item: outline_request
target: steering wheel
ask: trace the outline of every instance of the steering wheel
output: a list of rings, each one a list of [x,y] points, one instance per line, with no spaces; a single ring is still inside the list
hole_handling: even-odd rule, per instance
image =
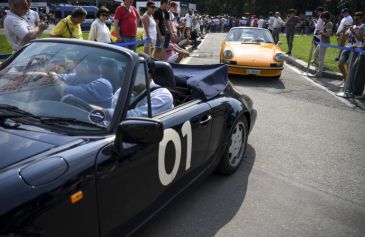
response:
[[[72,105],[87,111],[91,112],[94,108],[86,102],[80,98],[77,97],[73,95],[67,94],[69,95],[65,95],[61,98],[61,102],[64,103]]]

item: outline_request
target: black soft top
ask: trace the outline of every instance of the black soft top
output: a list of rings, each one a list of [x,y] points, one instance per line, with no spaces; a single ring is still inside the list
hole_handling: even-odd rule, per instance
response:
[[[171,64],[175,78],[177,87],[189,87],[192,91],[192,97],[204,100],[208,100],[218,95],[225,90],[228,83],[228,70],[227,66],[222,64],[206,65],[197,65],[175,64]]]

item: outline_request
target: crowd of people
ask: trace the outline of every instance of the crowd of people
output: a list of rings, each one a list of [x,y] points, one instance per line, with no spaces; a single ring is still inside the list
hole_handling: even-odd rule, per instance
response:
[[[316,76],[321,77],[324,67],[324,60],[327,48],[326,44],[330,44],[330,37],[336,34],[338,41],[339,53],[335,60],[339,62],[338,67],[344,78],[343,85],[347,77],[346,65],[349,59],[350,50],[342,50],[348,48],[356,47],[360,48],[364,47],[365,26],[363,22],[363,12],[356,12],[351,16],[349,9],[341,9],[341,20],[334,22],[334,15],[319,6],[315,11],[315,16],[305,18],[297,16],[295,9],[287,10],[286,17],[282,18],[280,12],[269,12],[267,17],[253,15],[241,17],[201,15],[196,11],[189,9],[186,15],[179,16],[177,11],[178,5],[175,1],[160,0],[160,7],[156,7],[154,1],[148,1],[146,5],[147,9],[141,17],[136,9],[132,4],[134,0],[125,0],[114,12],[114,26],[116,37],[116,42],[124,42],[124,46],[132,50],[136,51],[137,29],[141,21],[143,28],[144,52],[156,59],[173,63],[178,63],[185,57],[190,56],[186,48],[190,44],[194,49],[198,46],[206,33],[211,32],[225,32],[236,26],[249,26],[269,29],[272,34],[274,43],[279,43],[279,34],[285,32],[288,46],[287,55],[291,55],[294,43],[294,34],[309,33],[313,34],[314,51],[312,63],[318,66]],[[40,36],[48,26],[38,15],[36,11],[30,10],[31,0],[12,0],[10,6],[10,11],[4,22],[5,33],[14,53],[26,43]],[[85,20],[87,13],[82,7],[77,7],[69,16],[60,20],[50,33],[49,37],[59,37],[83,39],[80,23]],[[106,7],[101,7],[97,13],[97,19],[92,23],[88,39],[94,41],[109,43],[113,42],[110,30],[106,23],[111,14]],[[358,54],[353,58],[357,58]]]

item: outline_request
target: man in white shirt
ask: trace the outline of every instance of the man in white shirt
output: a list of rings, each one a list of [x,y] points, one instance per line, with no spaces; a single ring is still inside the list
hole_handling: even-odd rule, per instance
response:
[[[258,28],[263,28],[264,22],[263,16],[260,16],[258,22]]]
[[[31,9],[31,0],[27,0],[28,5],[28,9],[27,13],[23,16],[24,20],[25,18],[29,24],[30,25],[33,27],[38,26],[38,25],[40,21],[40,20],[39,16],[37,12]]]
[[[352,25],[353,23],[353,19],[349,13],[349,9],[347,8],[345,8],[341,10],[341,13],[343,17],[341,20],[341,21],[336,33],[338,45],[339,46],[343,47],[344,46],[346,41],[345,36],[345,32],[347,31],[348,27]],[[335,59],[335,61],[339,61],[342,51],[343,50],[339,50],[338,58],[337,56]]]
[[[19,50],[23,45],[32,40],[40,36],[44,30],[48,28],[48,25],[44,23],[39,23],[39,25],[35,27],[29,24],[29,22],[22,17],[27,13],[29,8],[26,0],[13,0],[9,2],[10,10],[6,17],[4,21],[4,29],[7,40],[13,49],[13,53]]]
[[[191,30],[192,26],[192,11],[193,10],[189,9],[187,14],[185,16],[185,27],[190,30]]]

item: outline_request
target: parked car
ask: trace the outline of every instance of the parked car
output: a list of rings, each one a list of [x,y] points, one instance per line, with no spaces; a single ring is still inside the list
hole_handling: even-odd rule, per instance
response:
[[[276,45],[269,30],[255,27],[234,27],[229,32],[221,47],[220,54],[220,62],[227,65],[230,74],[245,75],[252,75],[264,77],[280,78],[283,67],[285,57],[281,49]]]
[[[244,157],[249,133],[255,123],[256,113],[249,97],[237,93],[227,80],[227,67],[223,65],[174,65],[152,60],[122,47],[97,42],[50,38],[37,40],[28,44],[0,65],[0,195],[0,236],[119,236],[129,235],[138,229],[189,186],[214,171],[226,174],[234,173]],[[170,90],[174,100],[174,107],[153,115],[150,82],[151,76],[157,85]],[[105,92],[105,85],[112,85],[113,103],[99,103],[96,85],[102,84]],[[145,101],[146,116],[134,117],[129,115],[129,111],[135,109],[141,101]],[[90,97],[75,96],[82,88],[94,94]],[[64,85],[73,75],[80,75],[69,86]],[[95,76],[97,83],[84,85],[85,81]],[[104,75],[103,66],[110,66]],[[77,73],[87,73],[85,78]],[[74,96],[66,95],[72,91]]]

